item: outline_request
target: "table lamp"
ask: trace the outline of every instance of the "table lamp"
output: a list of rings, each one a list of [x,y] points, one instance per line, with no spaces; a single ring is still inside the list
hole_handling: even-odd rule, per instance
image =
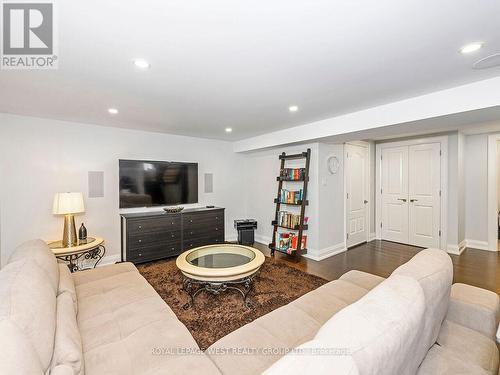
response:
[[[66,193],[59,193],[55,194],[53,206],[53,214],[58,215],[64,215],[64,224],[62,244],[63,247],[68,247],[77,245],[77,236],[74,218],[74,214],[81,213],[85,211],[84,207],[83,194],[78,192],[70,192]]]

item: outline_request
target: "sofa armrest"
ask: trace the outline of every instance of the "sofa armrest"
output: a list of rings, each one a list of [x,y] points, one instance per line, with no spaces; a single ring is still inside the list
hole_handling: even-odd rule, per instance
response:
[[[460,283],[452,284],[449,308],[446,319],[479,332],[494,340],[496,335],[500,316],[500,298],[496,293],[480,288]]]

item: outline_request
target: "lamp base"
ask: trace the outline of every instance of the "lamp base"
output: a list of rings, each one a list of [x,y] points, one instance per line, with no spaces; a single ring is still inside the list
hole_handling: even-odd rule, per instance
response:
[[[64,224],[62,244],[63,247],[67,247],[76,246],[78,242],[76,231],[75,223],[73,214],[66,214],[64,217]]]

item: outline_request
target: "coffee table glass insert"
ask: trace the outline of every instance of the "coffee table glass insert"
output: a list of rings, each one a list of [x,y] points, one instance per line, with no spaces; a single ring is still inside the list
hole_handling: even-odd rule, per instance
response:
[[[239,249],[240,253],[222,252],[218,253],[214,253],[207,249],[201,248],[203,249],[196,249],[187,256],[186,257],[186,261],[195,266],[206,268],[226,268],[244,265],[255,259],[255,252],[243,248]]]

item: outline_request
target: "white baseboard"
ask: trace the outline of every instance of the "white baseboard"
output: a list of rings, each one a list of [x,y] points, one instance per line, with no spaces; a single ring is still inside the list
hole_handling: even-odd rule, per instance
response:
[[[272,238],[268,236],[257,235],[256,233],[255,237],[255,241],[265,245],[268,245],[270,242],[271,244]]]
[[[98,263],[97,267],[99,267],[107,265],[114,264],[121,261],[121,256],[118,254],[114,255],[110,255],[103,257],[99,263]]]
[[[316,261],[320,261],[330,257],[341,253],[346,251],[345,243],[339,243],[339,244],[318,250],[308,249],[308,253],[304,255],[303,256],[309,259],[315,260]]]
[[[465,241],[466,243],[466,247],[471,248],[491,251],[491,250],[487,241],[480,241],[476,240],[466,239]]]
[[[459,255],[464,251],[467,246],[467,244],[466,240],[464,240],[459,244],[448,244],[447,247],[447,252],[454,255]]]
[[[225,241],[228,242],[236,242],[238,239],[237,235],[227,235],[229,236],[225,236]]]

